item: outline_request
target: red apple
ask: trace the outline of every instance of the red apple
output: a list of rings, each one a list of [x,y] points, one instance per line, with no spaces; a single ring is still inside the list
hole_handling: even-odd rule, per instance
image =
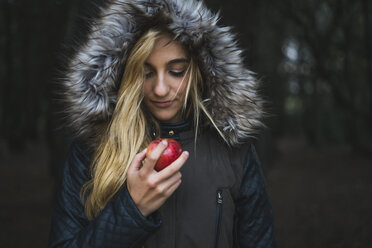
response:
[[[163,169],[169,165],[174,161],[180,156],[182,152],[182,148],[180,144],[175,140],[173,139],[164,138],[160,139],[157,139],[153,141],[149,144],[148,149],[146,155],[147,158],[149,155],[156,146],[163,140],[167,141],[168,145],[159,158],[154,168],[157,172]]]

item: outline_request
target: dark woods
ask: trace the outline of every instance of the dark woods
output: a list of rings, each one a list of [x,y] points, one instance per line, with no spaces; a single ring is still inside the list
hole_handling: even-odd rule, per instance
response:
[[[45,0],[29,1],[25,0],[6,0],[1,2],[0,17],[0,31],[1,35],[0,46],[1,61],[0,74],[0,144],[5,152],[18,153],[23,152],[28,143],[37,142],[46,143],[49,153],[50,173],[58,182],[61,167],[65,156],[69,140],[68,132],[62,128],[61,121],[62,116],[58,103],[58,70],[63,61],[63,55],[71,50],[66,48],[65,44],[72,44],[78,28],[83,27],[84,20],[79,16],[84,16],[87,9],[93,1],[57,0],[53,1]]]
[[[30,140],[48,138],[53,134],[52,119],[52,106],[50,97],[52,73],[58,47],[68,31],[69,23],[71,19],[71,12],[76,6],[66,1],[24,1],[10,0],[1,2],[0,19],[1,41],[0,45],[1,53],[1,99],[0,108],[1,117],[0,121],[1,139],[5,139],[10,150],[21,150],[26,142]]]
[[[274,137],[285,135],[304,135],[310,143],[316,146],[328,143],[346,143],[351,145],[355,152],[367,154],[371,151],[371,146],[372,86],[371,2],[367,0],[350,1],[336,0],[298,1],[287,0],[281,1],[266,0],[260,1],[210,1],[206,4],[216,11],[221,10],[223,24],[233,26],[246,52],[246,63],[264,83],[263,91],[270,101],[268,112],[273,116],[268,120],[270,131]],[[81,1],[61,0],[49,1],[3,0],[1,4],[0,17],[0,49],[1,53],[0,82],[0,137],[10,150],[21,150],[28,140],[42,139],[51,142],[58,128],[53,112],[54,100],[50,97],[53,90],[53,70],[57,60],[57,55],[61,48],[61,41],[69,39],[74,28],[73,21],[77,14],[81,14],[82,5],[86,7],[94,1]]]
[[[345,207],[339,209],[342,217],[350,207],[363,206],[354,213],[369,213],[340,220],[336,215],[329,229],[350,223],[347,235],[351,229],[363,234],[366,241],[370,236],[367,231],[371,229],[370,202],[366,200],[360,204],[357,199],[366,199],[365,194],[371,193],[370,179],[366,177],[371,170],[366,166],[350,180],[345,168],[363,168],[354,162],[354,158],[370,158],[372,154],[372,60],[372,0],[262,0],[258,1],[238,0],[203,0],[215,11],[221,11],[221,24],[232,26],[245,52],[245,63],[263,83],[262,92],[268,100],[267,111],[270,115],[266,121],[268,127],[259,138],[258,143],[264,166],[273,164],[268,182],[273,189],[272,195],[277,222],[279,240],[284,244],[295,236],[300,240],[295,245],[286,247],[365,247],[368,243],[352,246],[354,240],[344,241],[345,246],[339,245],[340,233],[335,233],[335,243],[330,237],[323,237],[331,243],[311,243],[307,235],[311,229],[310,212],[317,208],[316,217],[322,220],[327,219],[337,206]],[[68,131],[62,131],[54,92],[58,89],[55,78],[63,53],[73,52],[61,45],[74,40],[72,34],[84,35],[84,19],[78,19],[95,3],[103,0],[0,0],[0,170],[0,192],[6,194],[2,199],[16,199],[13,205],[1,200],[2,212],[15,209],[20,219],[25,219],[18,209],[35,213],[39,207],[33,212],[32,207],[26,210],[18,206],[20,201],[2,188],[13,190],[18,194],[30,187],[12,187],[1,181],[13,172],[5,166],[7,158],[22,156],[31,144],[42,143],[49,160],[48,179],[52,173],[52,182],[57,181],[69,140]],[[327,163],[319,163],[312,159],[317,156],[309,156],[307,168],[304,157],[300,156],[293,167],[282,167],[274,162],[281,159],[279,140],[288,137],[306,142],[306,151],[312,149],[317,152],[323,148],[335,145],[345,147],[353,154],[350,162],[353,166],[340,166],[334,161],[343,162],[339,155],[326,154]],[[305,175],[297,181],[306,181],[308,168],[314,168],[312,179],[304,186],[286,185],[282,182],[292,182],[297,175]],[[21,225],[0,213],[1,231],[10,229],[12,222],[15,230]],[[329,187],[309,188],[314,183],[313,178],[320,178],[321,183],[335,184],[339,179],[344,188]],[[298,215],[289,213],[292,219],[286,219],[286,212],[296,209],[308,223],[304,223]],[[340,195],[326,205],[323,198],[314,198],[319,195],[328,200],[331,194]],[[296,199],[305,195],[309,198],[302,198],[303,210]],[[295,235],[293,230],[303,230],[303,236]],[[325,176],[324,167],[328,167],[332,174]],[[314,231],[326,225],[314,224]],[[48,197],[53,194],[48,191],[44,201],[51,201]],[[302,229],[297,228],[297,222],[307,226]],[[358,218],[367,225],[362,225],[353,220]],[[287,169],[287,177],[278,175]],[[30,178],[30,185],[34,185],[37,180]],[[10,239],[2,235],[0,242]],[[350,199],[354,204],[339,199]],[[38,219],[46,218],[43,212]],[[40,189],[35,187],[35,192],[40,193]],[[46,210],[51,207],[43,203]],[[325,191],[330,188],[336,191]],[[13,174],[20,176],[18,171]],[[45,188],[46,183],[39,188]]]
[[[243,39],[242,45],[247,49],[247,63],[258,75],[264,83],[264,91],[272,102],[270,112],[274,114],[270,124],[274,137],[281,135],[294,135],[303,134],[312,145],[319,146],[329,143],[346,143],[352,146],[355,152],[370,156],[372,147],[372,132],[370,127],[372,123],[372,41],[371,11],[372,3],[368,0],[351,1],[335,0],[297,1],[288,0],[280,1],[266,0],[264,1],[227,1],[210,2],[215,6],[221,6],[225,22],[236,26],[236,31]]]

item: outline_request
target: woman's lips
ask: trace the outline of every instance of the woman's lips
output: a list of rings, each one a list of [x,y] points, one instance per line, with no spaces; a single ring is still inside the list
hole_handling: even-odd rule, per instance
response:
[[[169,106],[174,102],[172,101],[151,101],[154,105],[160,108],[164,108]]]

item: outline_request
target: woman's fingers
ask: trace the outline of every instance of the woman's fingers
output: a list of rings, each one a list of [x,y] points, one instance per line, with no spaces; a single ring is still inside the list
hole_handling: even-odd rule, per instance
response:
[[[154,150],[153,149],[149,155],[148,155],[144,164],[141,170],[141,173],[148,174],[153,172],[154,170],[155,165],[157,161],[167,146],[168,145],[167,141],[162,140],[157,146],[156,146]]]
[[[159,184],[153,189],[152,190],[152,195],[151,199],[147,205],[153,204],[158,206],[159,207],[169,198],[180,185],[181,183],[181,174],[182,173],[178,172],[171,177]]]
[[[151,177],[147,179],[150,181],[149,185],[151,188],[155,188],[159,186],[160,185],[164,185],[166,182],[169,186],[169,180],[173,177],[178,174],[180,178],[181,174],[179,171],[187,160],[189,156],[189,152],[185,151],[180,155],[180,157],[167,167],[160,171],[151,175]],[[161,187],[159,191],[163,191]]]
[[[180,157],[170,165],[158,173],[153,169],[157,160],[166,147],[167,143],[160,143],[151,153],[147,158],[141,169],[140,164],[146,155],[146,150],[143,151],[136,155],[128,172],[127,182],[128,190],[133,200],[143,215],[146,216],[160,207],[174,192],[181,184],[181,174],[179,171],[188,158],[189,154],[186,151],[182,153]]]
[[[182,176],[180,172],[177,172],[170,177],[162,181],[156,186],[155,190],[157,194],[162,195],[166,197],[168,197],[170,196],[169,192],[169,188],[170,188],[175,184],[181,181],[181,178]]]
[[[179,171],[187,160],[189,156],[189,152],[185,151],[180,155],[180,157],[167,167],[160,171],[159,171],[157,175],[160,179],[160,180],[165,179],[171,176]]]
[[[141,168],[142,162],[142,161],[145,157],[146,156],[147,148],[146,148],[135,156],[129,168],[129,172],[137,171]]]
[[[167,188],[165,192],[165,195],[169,196],[168,197],[173,194],[175,190],[179,187],[182,181],[180,180],[182,179],[179,179],[177,180],[172,184],[168,187]]]

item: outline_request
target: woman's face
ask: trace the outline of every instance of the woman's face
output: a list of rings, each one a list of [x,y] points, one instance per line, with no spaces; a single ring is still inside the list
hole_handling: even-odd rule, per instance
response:
[[[184,103],[185,95],[189,76],[186,72],[189,64],[189,61],[186,52],[181,44],[173,40],[168,36],[162,36],[156,43],[150,55],[145,63],[144,103],[147,108],[158,121],[169,123],[174,123],[182,120],[182,114],[181,110]]]

